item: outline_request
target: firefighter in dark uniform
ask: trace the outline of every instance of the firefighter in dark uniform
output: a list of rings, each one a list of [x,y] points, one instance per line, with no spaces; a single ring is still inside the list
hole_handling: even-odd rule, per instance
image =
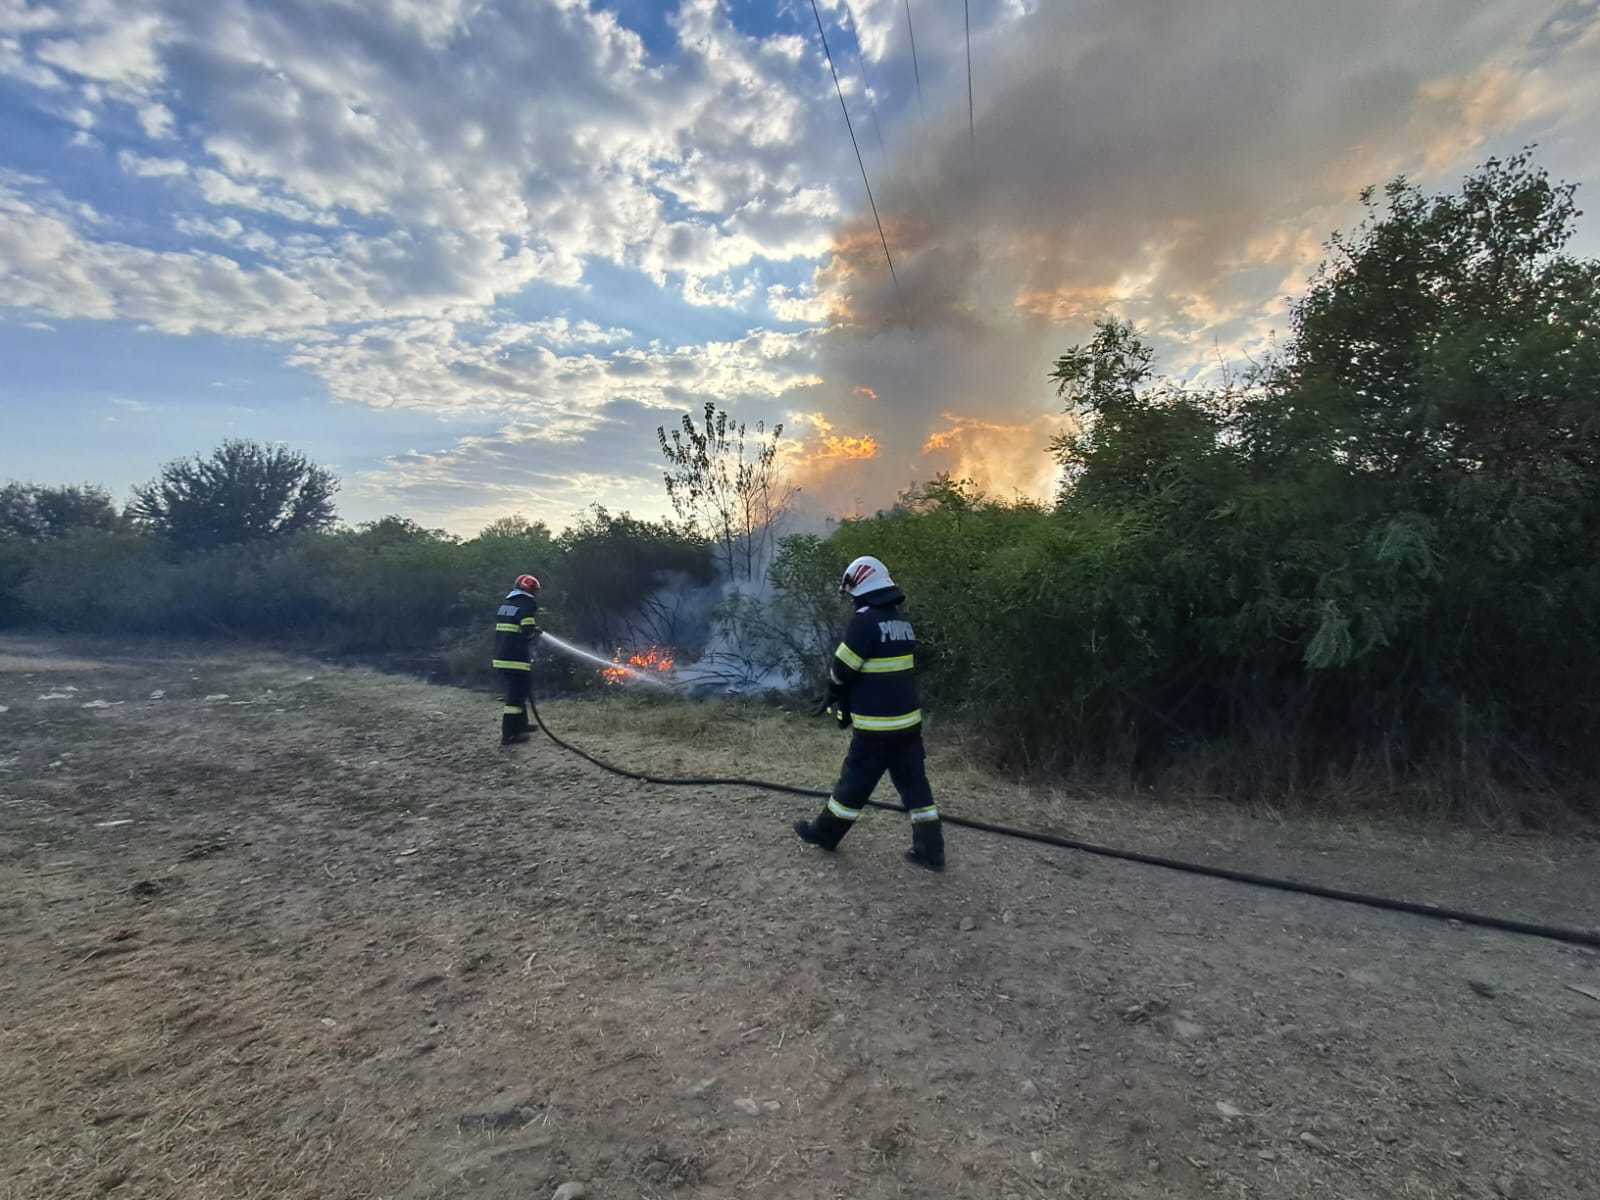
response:
[[[493,665],[502,678],[505,698],[502,713],[501,745],[527,743],[530,727],[528,713],[531,682],[531,652],[533,644],[543,635],[536,618],[541,583],[532,574],[517,576],[512,589],[499,608],[496,617]]]
[[[831,798],[815,819],[795,822],[794,831],[804,842],[830,851],[836,849],[861,814],[876,785],[887,771],[911,820],[912,846],[905,856],[911,863],[939,872],[946,865],[941,822],[926,774],[921,715],[914,673],[916,640],[911,624],[898,613],[906,598],[879,559],[868,556],[855,559],[846,570],[839,591],[853,603],[854,615],[830,665],[830,689],[817,714],[831,714],[843,728],[853,728],[852,742]]]

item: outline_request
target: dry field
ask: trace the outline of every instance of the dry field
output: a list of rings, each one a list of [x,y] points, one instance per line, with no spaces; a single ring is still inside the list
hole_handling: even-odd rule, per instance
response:
[[[1238,887],[951,830],[948,874],[928,877],[900,861],[908,831],[894,814],[873,811],[834,859],[804,848],[787,829],[809,804],[738,789],[660,789],[610,778],[541,742],[509,752],[497,747],[498,699],[294,658],[125,651],[103,657],[10,640],[0,657],[0,1198],[542,1199],[577,1181],[592,1199],[984,1197],[1594,1198],[1600,1162],[1600,956],[1572,947]],[[1600,855],[1591,844],[1334,825],[1023,789],[935,755],[934,782],[946,809],[1238,866],[1587,927],[1596,926]],[[658,771],[742,771],[824,787],[843,745],[822,724],[757,706],[552,705],[551,723],[599,753]]]

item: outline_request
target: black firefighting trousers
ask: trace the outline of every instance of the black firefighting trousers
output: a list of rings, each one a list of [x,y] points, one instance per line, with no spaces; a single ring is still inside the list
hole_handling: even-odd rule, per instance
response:
[[[525,739],[530,731],[528,708],[531,685],[531,669],[498,669],[504,685],[504,703],[502,711],[501,745],[510,744]]]
[[[933,860],[943,862],[944,848],[941,823],[926,774],[924,746],[920,726],[904,733],[876,734],[855,733],[831,798],[812,824],[822,846],[834,849],[854,825],[883,775],[887,772],[912,823],[913,849]]]

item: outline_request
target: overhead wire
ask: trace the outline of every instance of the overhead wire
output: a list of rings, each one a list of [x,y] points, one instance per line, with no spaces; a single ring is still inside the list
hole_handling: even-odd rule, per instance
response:
[[[969,148],[975,159],[975,125],[970,24],[970,0],[963,0],[965,32],[967,81],[969,108]]]
[[[866,71],[863,48],[856,23],[848,0],[844,0],[843,7],[847,26],[852,36],[858,67],[858,72],[861,78],[881,155],[887,165],[888,157],[879,119],[872,87]]]
[[[920,117],[925,126],[926,116],[920,77],[920,68],[917,54],[910,0],[904,0],[906,19],[918,101]]]
[[[816,0],[810,0],[821,44],[830,69],[851,142],[858,164],[897,297],[903,301],[897,274],[880,215],[878,211],[847,105],[844,99],[838,72],[831,54]]]

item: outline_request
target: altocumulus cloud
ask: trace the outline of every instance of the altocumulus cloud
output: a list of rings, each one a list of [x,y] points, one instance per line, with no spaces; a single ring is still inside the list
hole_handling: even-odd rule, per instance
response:
[[[84,319],[135,325],[174,344],[195,333],[262,340],[325,384],[330,401],[453,416],[491,431],[363,464],[345,500],[462,527],[516,508],[558,522],[588,500],[657,508],[653,426],[711,399],[751,419],[786,420],[804,440],[801,468],[823,508],[882,503],[909,478],[946,468],[1036,493],[1050,482],[1042,444],[1058,423],[1044,381],[1051,357],[1108,311],[1147,323],[1183,371],[1259,348],[1358,188],[1402,170],[1445,180],[1485,155],[1537,137],[1576,178],[1594,166],[1600,49],[1595,2],[1513,0],[1317,3],[973,0],[974,106],[969,134],[961,8],[916,2],[919,100],[901,0],[854,0],[859,61],[841,0],[822,4],[828,35],[901,278],[891,287],[808,5],[683,1],[647,39],[628,25],[646,5],[559,0],[0,0],[0,87],[59,142],[51,155],[0,163],[0,307],[31,323]]]

